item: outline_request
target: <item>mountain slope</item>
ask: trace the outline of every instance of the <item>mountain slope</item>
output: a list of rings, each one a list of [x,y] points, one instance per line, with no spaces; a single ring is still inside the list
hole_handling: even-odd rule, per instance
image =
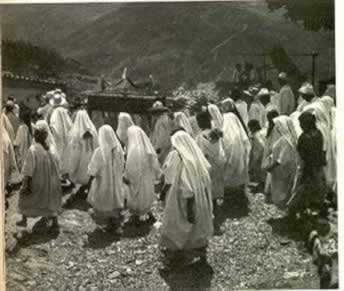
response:
[[[92,22],[110,11],[117,10],[120,4],[70,4],[23,4],[15,5],[1,5],[1,13],[3,38],[13,40],[24,40],[29,41],[36,45],[59,49],[63,44],[61,40],[75,31]]]
[[[103,72],[114,77],[119,75],[124,66],[128,66],[132,74],[138,77],[151,73],[156,76],[164,83],[171,85],[176,85],[183,82],[194,83],[230,77],[230,68],[237,62],[247,60],[261,66],[264,59],[257,55],[277,44],[283,45],[289,53],[295,54],[321,50],[319,59],[320,67],[319,76],[323,78],[334,73],[334,33],[321,33],[305,32],[301,27],[288,23],[281,17],[264,16],[262,9],[256,10],[246,4],[230,3],[180,3],[148,4],[125,4],[119,9],[104,15],[66,38],[63,50],[65,54],[77,59],[87,66],[99,72]],[[304,73],[311,73],[310,58],[292,57]]]

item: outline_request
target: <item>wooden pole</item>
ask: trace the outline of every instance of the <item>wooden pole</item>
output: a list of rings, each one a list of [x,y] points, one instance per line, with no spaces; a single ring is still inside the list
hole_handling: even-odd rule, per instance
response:
[[[314,89],[315,87],[315,81],[316,65],[316,58],[319,54],[317,52],[313,51],[311,57],[312,55],[312,82]]]

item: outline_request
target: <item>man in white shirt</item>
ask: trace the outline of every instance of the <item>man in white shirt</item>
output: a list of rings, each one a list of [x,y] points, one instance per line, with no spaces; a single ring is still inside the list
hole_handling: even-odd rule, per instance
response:
[[[280,100],[280,105],[279,107],[281,116],[282,115],[290,115],[295,109],[295,100],[293,92],[289,84],[288,83],[288,78],[286,73],[285,72],[281,72],[278,76],[278,80],[279,82],[281,87],[279,95]]]

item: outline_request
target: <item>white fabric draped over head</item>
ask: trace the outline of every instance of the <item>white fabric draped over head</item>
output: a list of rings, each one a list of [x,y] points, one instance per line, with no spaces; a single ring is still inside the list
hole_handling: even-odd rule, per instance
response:
[[[70,118],[66,109],[62,107],[59,107],[54,110],[51,117],[50,122],[50,126],[54,131],[55,134],[66,144],[68,143],[69,133],[72,126],[72,122]]]
[[[298,136],[294,126],[294,124],[291,118],[287,116],[283,115],[277,117],[273,119],[274,125],[275,123],[275,128],[280,134],[283,137],[289,142],[292,147],[296,147],[297,146]]]
[[[114,131],[111,126],[107,125],[103,125],[99,130],[99,144],[102,154],[102,155],[105,165],[113,161],[108,158],[112,156],[113,150],[114,150],[119,154],[123,156],[124,156],[123,150],[121,145],[117,137],[116,136]]]
[[[181,157],[183,165],[184,165],[187,179],[189,184],[194,191],[194,193],[202,193],[206,188],[209,196],[211,189],[211,182],[209,174],[210,165],[200,149],[193,138],[187,133],[183,131],[179,131],[172,136],[172,146],[174,147]]]
[[[78,111],[72,128],[70,134],[72,142],[72,143],[80,141],[83,137],[86,132],[88,132],[96,139],[98,136],[97,131],[86,110],[82,110]]]
[[[228,98],[224,99],[221,103],[221,105],[224,113],[230,112],[234,109],[235,105],[235,103],[233,99],[231,98]]]
[[[119,139],[124,143],[126,143],[128,138],[128,128],[133,125],[134,125],[134,122],[130,114],[124,112],[120,112],[118,118],[118,125],[117,130],[116,132]]]
[[[222,129],[223,125],[223,117],[219,108],[215,104],[211,104],[208,106],[208,110],[210,115],[212,119],[213,126],[216,128]]]
[[[182,127],[186,132],[192,136],[194,135],[191,125],[189,120],[185,114],[186,113],[180,112],[176,112],[175,114],[174,112],[174,117],[176,126]]]
[[[136,126],[131,126],[128,130],[128,141],[127,158],[126,171],[130,177],[131,188],[133,189],[135,194],[139,192],[139,188],[143,179],[147,173],[158,172],[160,173],[160,168],[157,155],[149,139],[145,133],[140,127]]]

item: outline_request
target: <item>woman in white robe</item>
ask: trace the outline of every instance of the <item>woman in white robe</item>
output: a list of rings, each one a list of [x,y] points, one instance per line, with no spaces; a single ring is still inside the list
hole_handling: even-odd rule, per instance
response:
[[[267,169],[271,174],[271,198],[273,203],[280,208],[284,208],[291,195],[294,186],[299,163],[297,149],[297,142],[298,138],[295,130],[293,121],[287,116],[278,116],[273,121],[276,127],[273,129],[279,133],[280,137],[274,144],[272,148],[271,162]]]
[[[217,199],[223,199],[224,195],[224,178],[223,174],[225,162],[226,157],[223,148],[222,136],[222,132],[216,132],[211,130],[211,118],[209,112],[202,112],[197,115],[197,119],[199,126],[202,130],[196,137],[196,142],[202,151],[202,152],[208,161],[211,167],[209,170],[209,174],[212,182],[212,194],[213,204],[215,208]]]
[[[90,161],[92,157],[94,151],[98,146],[98,136],[97,131],[94,125],[90,119],[88,115],[86,110],[78,110],[75,121],[72,128],[70,132],[70,148],[69,152],[70,156],[69,161],[69,170],[68,170],[71,181],[75,184],[87,185],[89,178],[87,172],[87,168]]]
[[[89,192],[87,200],[94,209],[95,219],[98,224],[102,224],[106,223],[110,226],[118,221],[113,221],[119,218],[120,210],[124,208],[123,178],[124,168],[124,152],[121,145],[112,128],[108,125],[103,125],[99,130],[99,145],[94,152],[88,167],[88,175],[90,176],[89,185]]]
[[[15,133],[10,121],[9,120],[5,113],[2,113],[2,117],[1,115],[2,121],[2,126],[6,131],[12,143],[14,142],[15,138]]]
[[[225,187],[231,188],[235,188],[244,186],[248,183],[249,179],[248,174],[248,170],[249,156],[251,148],[249,138],[244,129],[240,121],[234,113],[230,112],[224,114],[223,137],[223,142],[224,150],[226,157],[225,169],[224,170]]]
[[[60,169],[62,178],[68,174],[69,156],[68,150],[69,152],[70,131],[73,125],[70,117],[66,109],[62,107],[57,107],[53,112],[50,119],[50,127],[54,137],[57,152],[60,164]]]
[[[22,119],[23,121],[19,128],[17,132],[16,138],[13,144],[14,146],[15,151],[17,160],[18,169],[21,170],[23,164],[26,156],[26,154],[33,141],[33,129],[31,123],[31,116],[30,112],[22,112]]]
[[[135,125],[133,120],[130,114],[124,112],[120,112],[118,116],[118,124],[116,133],[124,149],[127,147],[128,141],[128,128],[133,125]]]
[[[182,128],[192,137],[194,137],[194,133],[191,126],[189,119],[187,117],[184,112],[177,112],[175,113],[174,114],[174,118],[175,128],[181,127]]]
[[[175,170],[176,174],[167,196],[166,205],[164,212],[162,232],[160,246],[166,250],[171,252],[175,259],[177,254],[184,255],[184,251],[194,251],[198,252],[202,259],[206,259],[206,254],[205,249],[209,239],[213,233],[213,223],[212,218],[213,208],[212,204],[211,183],[210,177],[208,173],[210,166],[208,162],[194,140],[185,132],[181,130],[175,133],[172,137],[173,152],[176,152],[170,164]]]
[[[215,128],[222,129],[223,125],[223,117],[221,112],[219,108],[214,104],[210,104],[209,106],[208,104],[208,109],[210,116],[211,114],[212,122],[212,128]]]
[[[21,180],[21,176],[20,176],[15,157],[15,155],[12,142],[6,130],[2,124],[1,128],[2,140],[1,139],[2,147],[3,157],[1,165],[2,169],[4,185],[5,187],[9,184],[16,184],[20,182]]]
[[[167,113],[163,113],[158,116],[158,117],[155,123],[152,136],[151,137],[151,141],[154,148],[158,155],[158,160],[162,166],[167,156],[171,149],[171,145],[170,136],[171,135],[173,126],[172,127],[172,122],[169,117]]]
[[[125,181],[129,187],[129,191],[127,203],[127,206],[134,215],[134,219],[136,223],[139,223],[139,217],[148,213],[151,216],[150,210],[155,199],[155,183],[160,177],[161,172],[156,152],[147,136],[142,129],[137,126],[131,126],[128,130],[128,142],[127,157],[125,173]]]
[[[57,217],[62,209],[62,190],[59,178],[59,164],[57,156],[51,152],[46,141],[48,135],[47,131],[43,128],[36,126],[34,133],[35,142],[28,150],[22,171],[24,178],[23,184],[21,189],[18,204],[19,212],[24,217],[17,225],[26,226],[27,222],[26,217],[47,217],[50,224],[50,226],[57,226]]]

